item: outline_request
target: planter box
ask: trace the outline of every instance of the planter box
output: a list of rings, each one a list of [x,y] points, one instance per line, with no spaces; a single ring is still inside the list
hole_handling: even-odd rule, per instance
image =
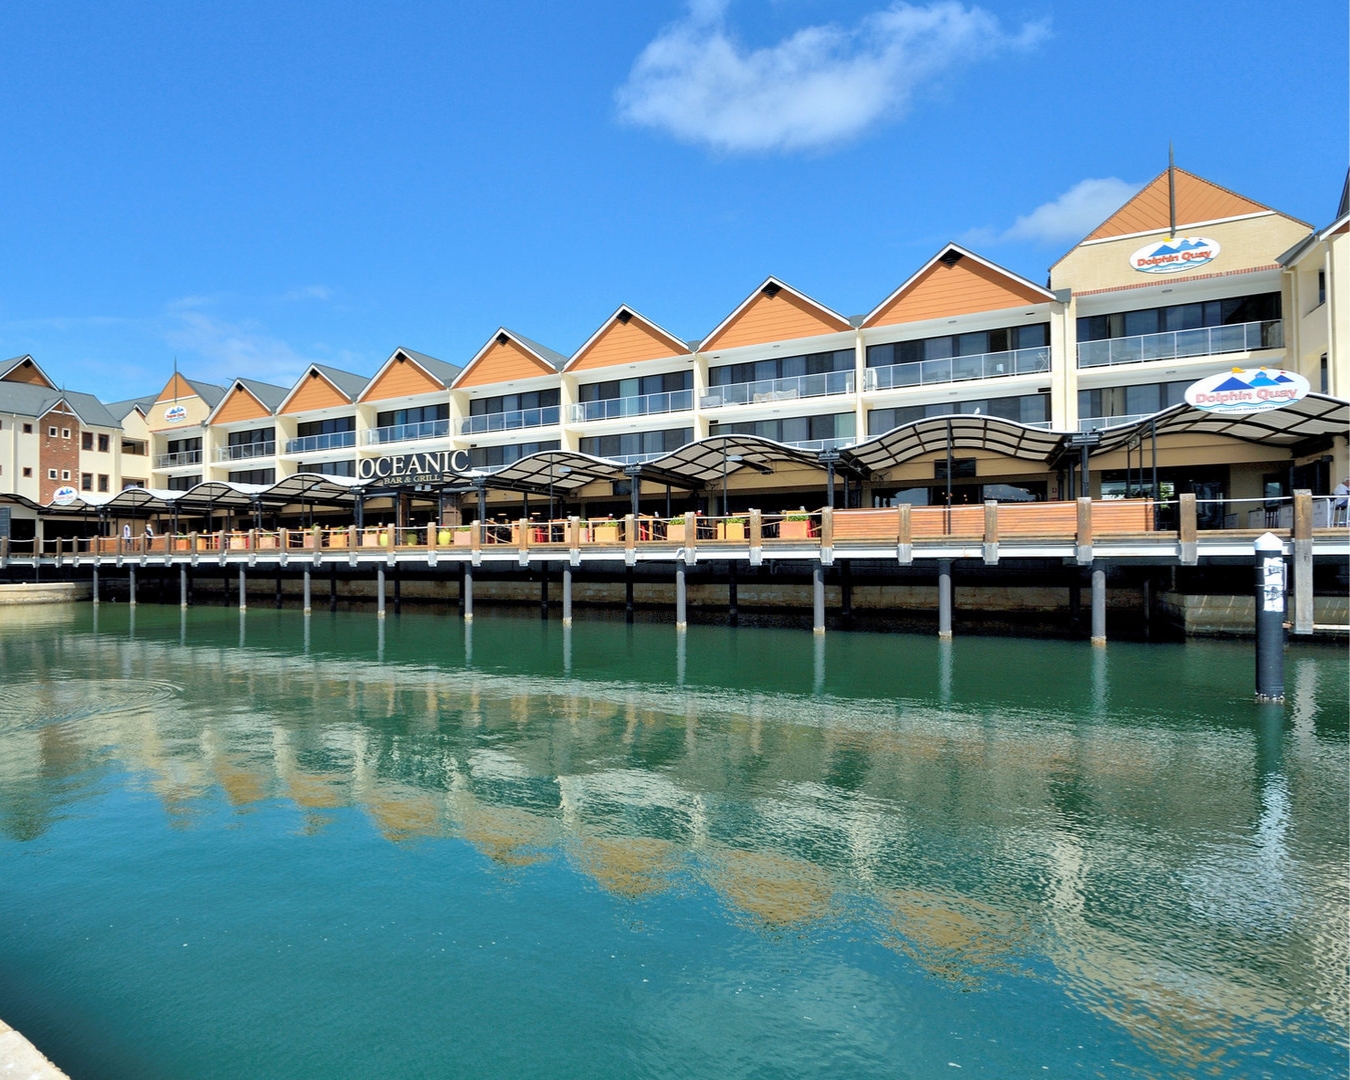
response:
[[[619,528],[617,524],[596,525],[592,527],[592,543],[619,543]]]
[[[248,536],[245,534],[230,534],[228,542],[228,546],[229,550],[246,550],[248,547]]]
[[[168,546],[168,538],[161,536],[155,536],[150,539],[149,552],[165,552],[169,550]]]
[[[257,545],[260,550],[275,550],[278,546],[278,538],[273,535],[260,535],[257,539]]]
[[[349,539],[347,531],[335,531],[329,534],[328,543],[328,548],[348,548],[349,544]]]
[[[452,535],[452,542],[454,546],[461,546],[468,547],[472,546],[473,535],[471,530],[455,530]]]
[[[809,539],[811,523],[809,520],[782,520],[778,526],[778,538],[783,539],[802,540]]]
[[[718,538],[723,540],[736,541],[744,541],[746,534],[746,524],[737,522],[721,522],[718,526]]]
[[[176,537],[173,541],[173,550],[186,552],[190,550],[191,544],[190,538],[184,537]]]

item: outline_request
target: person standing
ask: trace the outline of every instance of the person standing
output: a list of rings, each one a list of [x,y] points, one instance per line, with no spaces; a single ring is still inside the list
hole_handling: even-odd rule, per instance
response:
[[[1345,477],[1333,490],[1334,499],[1333,506],[1333,525],[1345,525],[1350,519],[1350,477]]]

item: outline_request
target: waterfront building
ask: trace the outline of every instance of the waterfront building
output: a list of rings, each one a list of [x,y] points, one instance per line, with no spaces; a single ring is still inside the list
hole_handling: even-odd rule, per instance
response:
[[[570,357],[502,327],[460,366],[401,346],[369,377],[314,364],[289,388],[241,378],[224,385],[174,375],[154,398],[118,404],[107,419],[109,461],[57,465],[57,478],[95,476],[89,506],[127,486],[185,492],[207,482],[266,488],[303,473],[329,478],[340,487],[387,476],[388,459],[456,461],[452,482],[393,491],[388,483],[363,483],[368,510],[396,522],[542,512],[540,494],[581,514],[625,513],[636,481],[643,506],[741,510],[820,505],[837,463],[839,506],[1108,498],[1152,492],[1156,472],[1159,494],[1194,493],[1206,504],[1209,525],[1235,524],[1224,500],[1276,500],[1301,487],[1326,495],[1348,468],[1345,433],[1283,438],[1271,427],[1192,422],[1179,408],[1188,384],[1235,367],[1297,371],[1334,406],[1350,389],[1345,262],[1350,207],[1344,194],[1335,222],[1321,230],[1181,169],[1168,168],[1057,261],[1042,286],[959,244],[947,243],[865,314],[848,316],[770,275],[701,338],[687,341],[627,305],[620,305]],[[16,443],[3,467],[4,489],[44,505],[53,492],[13,483],[15,468],[51,469]],[[0,379],[35,379],[54,390],[28,357]],[[755,458],[738,450],[761,439],[779,448]]]

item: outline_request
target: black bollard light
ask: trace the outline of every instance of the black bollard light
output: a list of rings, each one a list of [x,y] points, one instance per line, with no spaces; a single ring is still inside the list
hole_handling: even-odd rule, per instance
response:
[[[1256,594],[1255,630],[1256,634],[1256,700],[1260,702],[1284,702],[1285,590],[1285,567],[1282,541],[1270,531],[1255,540]]]

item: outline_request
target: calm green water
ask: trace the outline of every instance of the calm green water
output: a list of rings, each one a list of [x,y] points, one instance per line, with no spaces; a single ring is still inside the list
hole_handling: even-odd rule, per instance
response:
[[[78,1079],[91,1078],[597,1077],[1343,1076],[1347,1057],[1347,663],[1342,649],[1291,649],[1286,710],[1253,706],[1250,645],[1115,645],[894,636],[695,628],[580,621],[572,631],[526,618],[482,615],[469,634],[454,617],[300,614],[87,606],[0,613],[0,1013]]]

